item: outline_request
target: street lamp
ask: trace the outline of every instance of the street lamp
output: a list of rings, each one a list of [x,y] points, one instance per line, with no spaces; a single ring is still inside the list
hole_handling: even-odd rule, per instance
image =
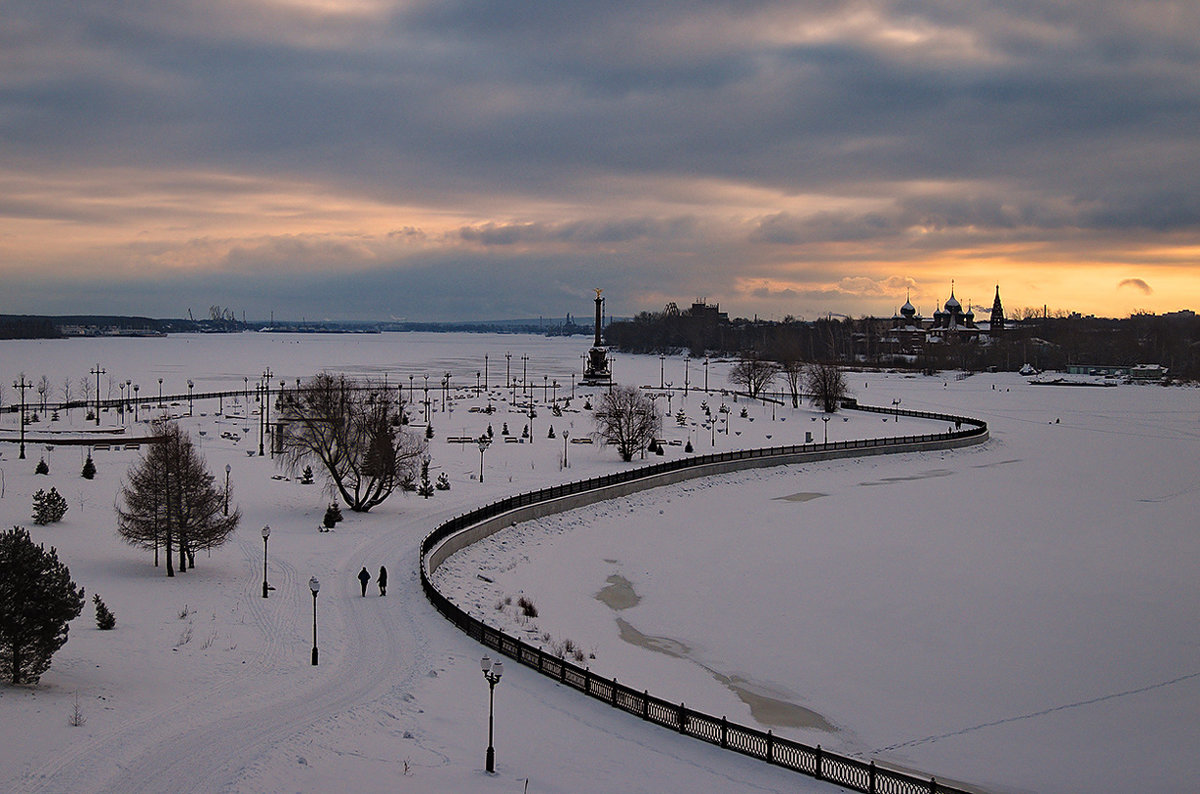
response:
[[[269,587],[267,580],[267,546],[270,533],[270,529],[269,525],[265,525],[260,532],[264,542],[263,580],[262,597],[267,599]],[[315,599],[315,590],[314,597]],[[315,647],[315,638],[314,645]]]
[[[101,409],[100,390],[100,375],[105,374],[106,370],[102,369],[98,362],[90,373],[96,376],[96,387],[97,399],[95,417],[95,422],[96,426],[100,426],[100,413]]]
[[[132,383],[131,379],[126,379],[125,384],[126,390],[125,395],[128,399],[132,399],[133,392],[132,391]],[[126,414],[129,407],[127,402],[125,412]]]
[[[569,431],[565,430],[562,432],[563,438],[564,449],[563,458],[563,465],[565,469],[567,466],[567,452],[568,448],[567,446],[569,434]]]
[[[140,406],[139,401],[138,394],[140,390],[140,384],[133,384],[134,395],[135,423],[138,421],[139,415],[139,410]]]
[[[162,409],[164,406],[162,396],[162,390],[163,378],[159,376],[158,381],[158,408]]]
[[[21,409],[19,422],[20,426],[20,440],[19,459],[25,459],[25,421],[26,413],[25,392],[27,388],[32,387],[33,383],[26,380],[22,371],[19,381],[14,381],[13,386],[21,391]]]
[[[122,381],[119,386],[121,397],[120,409],[122,425],[125,421],[125,394],[126,384]]]
[[[664,388],[665,366],[665,354],[660,354],[660,389]]]
[[[193,412],[193,403],[192,392],[194,385],[194,381],[188,378],[187,383],[188,390],[189,410],[189,416],[192,416]]]
[[[488,746],[486,756],[486,772],[495,773],[493,737],[494,705],[494,688],[501,678],[503,671],[503,662],[498,660],[493,663],[489,656],[484,656],[481,660],[481,667],[483,674],[489,685],[489,729]]]
[[[489,388],[488,383],[488,354],[485,353],[484,359],[484,363],[483,376],[484,376],[483,385],[484,390],[487,390]]]
[[[450,380],[450,373],[446,372],[443,377],[442,384],[443,395],[442,396],[442,410],[444,414],[446,411],[446,404],[448,388]]]
[[[704,390],[707,394],[708,390],[708,378],[709,360],[707,356],[704,361],[704,365],[705,369],[704,374]]]
[[[310,578],[308,585],[313,597],[313,644],[311,658],[311,664],[315,666],[318,664],[317,629],[317,598],[320,587],[320,583],[316,576]]]
[[[484,482],[484,454],[486,450],[492,442],[490,438],[488,438],[486,434],[481,434],[477,441],[481,457],[480,468],[480,476],[479,480],[481,484]]]
[[[523,354],[521,358],[523,367],[522,372],[523,398],[527,397],[526,396],[528,386],[527,369],[527,364],[529,358],[527,354]]]
[[[229,516],[229,484],[231,469],[231,465],[226,463],[225,470],[225,483],[224,506],[224,515]]]
[[[828,440],[828,424],[831,418],[828,414],[821,416],[824,423],[824,442],[827,446]]]
[[[543,401],[544,405],[547,401],[548,391],[548,375],[543,375],[544,384],[543,387]]]
[[[898,424],[898,407],[902,402],[900,398],[895,398],[891,401],[894,407],[894,419]]]

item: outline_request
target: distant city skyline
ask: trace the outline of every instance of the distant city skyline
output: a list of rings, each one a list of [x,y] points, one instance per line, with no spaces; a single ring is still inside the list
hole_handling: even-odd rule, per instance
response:
[[[1189,2],[1059,4],[782,2],[509,3],[390,0],[266,0],[100,4],[12,0],[0,30],[0,314],[204,316],[214,303],[250,318],[440,321],[534,317],[550,308],[586,317],[593,287],[603,287],[611,314],[626,316],[704,298],[744,317],[891,316],[907,297],[927,316],[953,293],[964,304],[988,308],[998,283],[1007,309],[1034,307],[1111,317],[1200,307],[1200,6]]]

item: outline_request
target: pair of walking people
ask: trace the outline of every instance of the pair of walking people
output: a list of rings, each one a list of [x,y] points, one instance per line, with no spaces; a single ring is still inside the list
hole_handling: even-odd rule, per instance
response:
[[[381,596],[386,596],[387,578],[387,572],[385,566],[380,566],[377,582]],[[371,576],[365,565],[358,574],[358,578],[361,584],[362,596],[365,597],[368,584],[370,582]]]

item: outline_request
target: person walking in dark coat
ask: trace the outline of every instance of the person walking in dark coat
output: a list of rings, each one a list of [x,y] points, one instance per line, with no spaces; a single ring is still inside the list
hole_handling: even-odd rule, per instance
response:
[[[387,576],[387,572],[385,567],[381,565],[377,579],[378,586],[380,591],[380,596],[386,596]]]
[[[371,577],[365,565],[358,574],[358,578],[361,584],[362,596],[365,597],[367,586]]]

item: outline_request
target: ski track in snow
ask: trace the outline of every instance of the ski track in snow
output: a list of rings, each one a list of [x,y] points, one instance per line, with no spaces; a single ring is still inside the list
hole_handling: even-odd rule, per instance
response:
[[[1085,700],[1052,707],[1038,711],[979,724],[959,730],[898,743],[872,750],[871,754],[879,754],[907,747],[913,747],[974,732],[983,729],[1036,718],[1058,712],[1143,693],[1174,685],[1200,676],[1200,672],[1195,672],[1168,680],[1129,690],[1109,694]]]
[[[34,792],[196,792],[234,789],[252,764],[275,746],[309,729],[314,723],[374,701],[389,688],[409,686],[417,675],[428,670],[428,639],[410,604],[425,605],[413,576],[404,576],[405,591],[395,587],[385,612],[373,598],[368,609],[357,591],[357,582],[330,582],[318,609],[324,614],[336,609],[345,635],[338,644],[353,651],[322,655],[319,666],[310,666],[306,647],[297,648],[296,625],[307,626],[310,606],[302,595],[307,591],[293,567],[276,557],[271,572],[278,589],[271,599],[262,599],[258,549],[255,543],[238,539],[247,562],[241,601],[266,642],[254,660],[247,663],[245,673],[212,688],[199,688],[164,708],[107,731],[27,775],[19,788]],[[416,570],[417,534],[403,524],[373,540],[343,553],[335,570],[350,570],[349,561],[365,557],[397,560],[398,572]],[[241,704],[238,712],[230,714],[230,703]],[[444,521],[452,511],[433,520]]]

